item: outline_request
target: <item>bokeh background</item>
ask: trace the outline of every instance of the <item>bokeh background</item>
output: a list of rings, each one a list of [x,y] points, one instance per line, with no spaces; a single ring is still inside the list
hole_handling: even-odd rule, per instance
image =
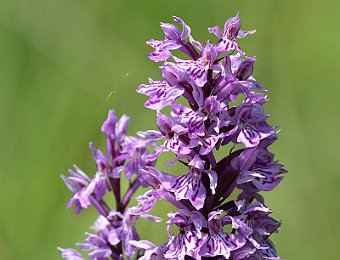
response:
[[[144,109],[145,96],[135,93],[135,88],[150,77],[159,79],[158,65],[148,60],[145,55],[152,50],[144,42],[151,38],[161,39],[160,21],[171,22],[171,15],[181,16],[191,27],[193,36],[200,41],[211,37],[206,30],[207,26],[223,25],[225,20],[240,10],[243,29],[257,29],[257,33],[239,42],[248,55],[257,55],[254,75],[269,91],[270,102],[266,106],[266,111],[272,114],[271,124],[280,125],[282,130],[273,150],[289,172],[280,186],[274,191],[266,195],[267,205],[275,211],[275,215],[283,224],[278,234],[273,235],[279,254],[285,259],[339,259],[340,233],[339,221],[340,205],[339,141],[340,117],[339,95],[340,51],[339,16],[340,2],[335,0],[210,0],[200,1],[164,0],[132,1],[118,0],[17,0],[2,0],[0,6],[0,132],[1,136],[0,161],[0,259],[60,259],[55,247],[74,247],[74,243],[83,241],[85,232],[95,219],[96,213],[91,210],[84,211],[80,216],[74,216],[72,210],[65,210],[65,204],[72,196],[58,177],[75,163],[91,175],[95,171],[88,147],[90,139],[103,149],[105,141],[99,130],[109,108],[115,108],[118,114],[126,113],[132,117],[129,133],[154,128],[154,112]],[[139,228],[142,236],[157,242],[163,241],[166,237],[164,224],[157,226],[141,221]],[[164,214],[166,202],[158,212]]]

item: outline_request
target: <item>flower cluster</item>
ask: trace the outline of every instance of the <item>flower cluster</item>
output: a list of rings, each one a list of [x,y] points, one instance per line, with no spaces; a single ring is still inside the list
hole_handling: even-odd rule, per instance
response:
[[[98,151],[91,142],[90,148],[98,170],[92,179],[76,166],[67,177],[62,177],[67,186],[74,194],[67,207],[74,205],[76,215],[91,205],[95,207],[100,215],[93,227],[94,233],[88,233],[85,242],[76,244],[81,250],[86,251],[91,259],[194,259],[280,259],[270,238],[281,224],[270,216],[272,212],[265,204],[259,192],[272,190],[279,184],[286,172],[281,164],[274,160],[274,155],[267,149],[277,138],[277,127],[269,125],[267,121],[269,115],[264,113],[263,106],[268,100],[264,89],[252,76],[255,57],[248,57],[235,40],[256,32],[240,30],[240,19],[238,14],[226,21],[223,32],[218,26],[207,29],[218,38],[215,44],[209,41],[201,44],[191,36],[191,29],[178,17],[173,17],[176,24],[160,23],[165,36],[164,40],[151,40],[146,42],[155,50],[147,56],[154,62],[164,62],[160,67],[162,80],[149,79],[149,84],[141,84],[136,91],[147,96],[145,107],[156,111],[156,122],[158,130],[149,130],[137,133],[139,137],[126,135],[129,118],[124,115],[118,121],[113,110],[109,111],[108,117],[101,129],[107,140],[106,152]],[[160,218],[147,214],[161,199],[166,200],[177,208],[177,212],[169,212],[167,221],[169,241],[161,245],[140,239],[134,224],[140,217],[159,223]],[[156,168],[157,157],[166,152],[171,152],[176,156],[173,160],[166,163],[170,170],[166,172]],[[63,259],[83,259],[80,253],[74,249],[59,248]],[[112,210],[104,201],[104,194],[113,191],[116,209]],[[129,203],[138,187],[151,187],[146,193],[136,198],[137,203]],[[180,175],[171,174],[171,165],[184,164],[187,170]],[[130,185],[125,194],[121,192],[121,176],[129,180]],[[188,59],[178,58],[175,54],[183,52]],[[170,107],[170,114],[160,112],[166,107]]]

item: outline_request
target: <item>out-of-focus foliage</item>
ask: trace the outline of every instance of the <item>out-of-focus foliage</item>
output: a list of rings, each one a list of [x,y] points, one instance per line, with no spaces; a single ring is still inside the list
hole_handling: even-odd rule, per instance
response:
[[[289,172],[282,184],[265,199],[275,212],[276,218],[281,219],[283,224],[278,235],[274,235],[279,254],[285,259],[337,259],[340,238],[339,207],[340,191],[339,154],[338,150],[339,140],[340,87],[337,78],[340,66],[339,1],[297,0],[247,0],[173,1],[157,0],[143,1],[107,0],[94,1],[84,0],[59,0],[11,1],[1,1],[0,16],[0,129],[1,137],[0,170],[1,185],[0,194],[1,211],[0,218],[0,259],[60,259],[55,246],[70,247],[84,238],[84,233],[96,218],[93,210],[86,211],[79,216],[74,216],[72,210],[66,211],[64,206],[71,196],[58,176],[76,163],[90,174],[94,167],[88,147],[88,141],[92,140],[100,146],[105,141],[100,132],[100,126],[110,108],[115,108],[118,114],[126,113],[131,116],[130,134],[155,127],[154,113],[143,108],[145,97],[134,92],[135,88],[150,76],[157,79],[158,71],[157,65],[147,59],[145,54],[152,50],[145,43],[149,38],[161,38],[160,21],[171,21],[171,15],[181,16],[191,27],[196,39],[204,39],[208,37],[207,26],[222,25],[226,19],[240,11],[243,29],[258,29],[256,34],[239,42],[248,55],[257,55],[254,75],[269,91],[270,103],[265,107],[272,115],[271,123],[280,125],[282,131],[274,148],[277,157],[286,167]],[[147,225],[141,221],[139,228],[142,236],[157,242],[165,241],[165,225]],[[168,205],[164,202],[158,212],[162,212]]]

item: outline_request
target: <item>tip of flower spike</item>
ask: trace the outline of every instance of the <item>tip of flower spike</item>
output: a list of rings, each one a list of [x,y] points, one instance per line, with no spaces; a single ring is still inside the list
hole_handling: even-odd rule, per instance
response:
[[[106,120],[103,124],[101,128],[101,131],[108,136],[114,133],[115,126],[117,118],[116,117],[115,111],[112,108],[110,111],[109,109],[108,115]]]

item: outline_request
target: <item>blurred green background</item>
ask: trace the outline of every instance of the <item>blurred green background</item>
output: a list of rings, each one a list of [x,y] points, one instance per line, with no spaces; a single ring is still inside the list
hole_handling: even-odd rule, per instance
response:
[[[146,83],[149,76],[159,80],[158,65],[148,60],[145,55],[152,50],[144,42],[151,38],[161,39],[160,21],[170,22],[172,15],[180,16],[191,26],[193,35],[198,41],[211,37],[205,28],[218,24],[222,26],[225,20],[240,11],[243,29],[257,29],[257,33],[239,42],[248,55],[257,55],[254,75],[268,90],[270,101],[266,106],[266,111],[272,114],[271,123],[282,127],[278,142],[272,148],[289,173],[278,189],[266,195],[267,205],[275,211],[275,217],[283,221],[280,233],[273,236],[279,253],[284,259],[339,259],[340,234],[339,219],[340,181],[339,164],[340,94],[338,77],[340,67],[339,0],[239,0],[171,1],[159,0],[139,1],[109,0],[64,0],[2,1],[0,7],[0,129],[1,137],[0,170],[1,183],[0,192],[0,259],[60,259],[55,247],[73,247],[76,242],[83,241],[85,232],[95,219],[96,213],[90,209],[75,217],[71,209],[66,212],[65,205],[71,196],[58,176],[75,163],[91,175],[95,169],[91,159],[88,144],[91,139],[102,149],[105,141],[99,130],[109,108],[115,108],[118,114],[126,113],[132,117],[129,133],[154,128],[154,113],[143,108],[145,97],[134,92],[140,83]],[[159,226],[142,221],[139,228],[143,237],[162,242],[165,238],[164,224]]]

